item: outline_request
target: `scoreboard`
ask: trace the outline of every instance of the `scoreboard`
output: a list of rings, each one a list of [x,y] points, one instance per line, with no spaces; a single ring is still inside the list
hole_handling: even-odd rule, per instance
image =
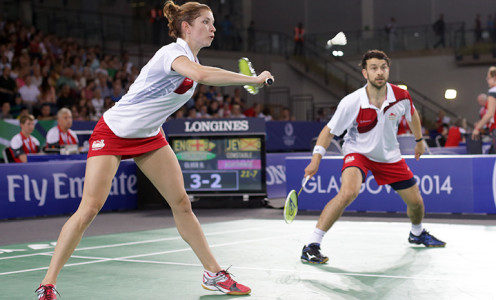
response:
[[[220,119],[190,120],[172,120],[167,122],[167,134],[169,142],[180,164],[183,174],[185,188],[189,195],[245,195],[266,196],[265,169],[265,123],[263,119],[250,118],[248,119]]]

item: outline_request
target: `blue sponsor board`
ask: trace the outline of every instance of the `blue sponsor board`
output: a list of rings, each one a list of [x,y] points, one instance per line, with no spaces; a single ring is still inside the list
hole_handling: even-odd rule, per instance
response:
[[[60,161],[60,162],[16,164],[6,164],[0,165],[0,219],[66,214],[75,212],[80,202],[82,196],[86,161],[72,161],[68,162]],[[110,194],[102,210],[132,209],[137,207],[137,185],[136,166],[133,160],[122,161],[112,183]]]
[[[462,155],[464,156],[423,156],[418,162],[410,156],[405,156],[405,160],[414,174],[424,201],[426,212],[439,213],[485,213],[492,214],[496,213],[496,156],[492,155],[482,156]],[[322,210],[326,203],[336,195],[339,190],[342,164],[342,157],[324,157],[321,162],[319,170],[315,176],[309,181],[299,197],[299,208],[303,210]],[[394,190],[388,185],[378,186],[370,171],[357,198],[346,210],[351,211],[371,211],[406,212],[406,206]],[[286,168],[287,192],[292,189],[298,190],[301,186],[304,174],[304,170],[310,161],[310,156],[302,156],[298,157],[287,157],[286,162]]]
[[[267,198],[271,199],[276,198],[286,198],[287,194],[286,189],[286,165],[285,161],[286,157],[307,155],[309,152],[295,152],[291,153],[266,153],[266,176],[267,194]]]

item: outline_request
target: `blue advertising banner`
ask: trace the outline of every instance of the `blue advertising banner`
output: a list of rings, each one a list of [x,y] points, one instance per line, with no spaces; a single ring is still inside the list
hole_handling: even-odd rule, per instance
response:
[[[0,219],[66,214],[75,212],[80,202],[83,190],[84,176],[86,161],[53,161],[55,162],[16,164],[0,164]],[[121,161],[120,166],[112,183],[110,194],[102,210],[132,209],[137,207],[137,185],[136,166],[133,160]]]
[[[405,160],[414,174],[424,201],[426,212],[439,213],[485,213],[492,214],[496,213],[496,155],[481,156],[469,155],[454,156],[423,156],[418,162],[411,156],[405,156]],[[336,195],[340,187],[340,179],[342,163],[342,157],[323,157],[318,173],[307,183],[299,198],[299,208],[303,210],[322,210],[326,203]],[[346,210],[355,211],[406,212],[406,206],[401,199],[389,185],[378,186],[370,171],[357,198]],[[298,190],[302,183],[303,171],[310,161],[310,156],[301,156],[299,157],[287,157],[286,162],[286,168],[287,192],[292,189]]]
[[[266,174],[267,196],[269,199],[276,198],[284,198],[287,196],[286,187],[286,157],[295,156],[300,156],[309,154],[309,152],[295,152],[291,153],[266,153]]]
[[[266,122],[267,144],[267,151],[270,152],[295,151],[310,151],[312,139],[318,136],[326,123],[318,122],[312,122],[296,121],[292,122],[276,121]]]

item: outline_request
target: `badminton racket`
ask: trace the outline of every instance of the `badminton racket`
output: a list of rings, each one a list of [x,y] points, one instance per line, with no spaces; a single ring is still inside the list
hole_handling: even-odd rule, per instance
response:
[[[327,41],[327,45],[326,46],[328,49],[332,47],[334,45],[343,46],[347,44],[347,40],[345,35],[343,32],[339,32],[338,34],[331,39]]]
[[[297,194],[295,190],[291,190],[288,194],[285,202],[284,209],[284,218],[286,223],[289,224],[294,220],[297,214],[298,210],[298,198],[303,189],[310,178],[310,176],[307,176],[304,180],[303,184],[298,193]]]
[[[238,59],[239,72],[247,76],[257,76],[255,71],[249,59],[245,57]],[[260,88],[258,86],[250,85],[245,85],[243,86],[250,94],[255,95],[258,93]],[[266,84],[268,85],[272,85],[273,81],[271,78],[267,78],[269,79],[266,79]]]

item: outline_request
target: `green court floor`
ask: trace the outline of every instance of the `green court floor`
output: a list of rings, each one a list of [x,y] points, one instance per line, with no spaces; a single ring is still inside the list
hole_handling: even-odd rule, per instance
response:
[[[223,267],[228,267],[238,281],[251,287],[253,294],[240,298],[259,299],[396,299],[496,299],[496,226],[431,224],[425,224],[426,228],[439,238],[447,241],[447,247],[429,249],[408,244],[407,239],[409,224],[394,222],[363,222],[339,221],[326,236],[322,245],[323,252],[331,258],[328,264],[320,266],[302,264],[299,259],[301,249],[315,226],[315,221],[297,220],[289,226],[281,220],[246,219],[237,221],[204,224],[203,228],[214,253]],[[113,300],[142,299],[232,299],[239,298],[205,290],[200,285],[203,269],[191,249],[179,236],[175,228],[97,236],[84,238],[60,275],[57,287],[64,300],[97,299]],[[0,300],[35,299],[34,291],[45,273],[53,248],[53,240],[42,243],[0,246]]]

